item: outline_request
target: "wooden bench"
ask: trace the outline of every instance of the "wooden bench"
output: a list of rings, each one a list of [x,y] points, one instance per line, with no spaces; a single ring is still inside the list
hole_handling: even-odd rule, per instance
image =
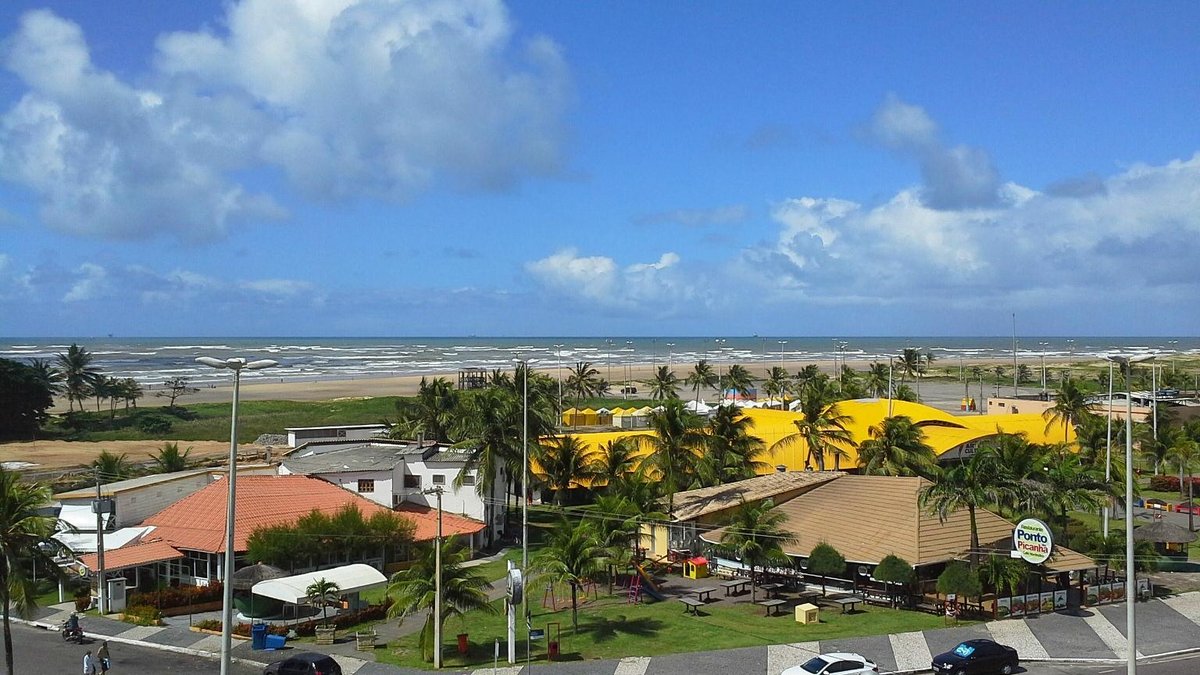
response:
[[[720,585],[725,591],[725,596],[729,596],[732,590],[733,593],[745,592],[750,584],[750,581],[745,579],[735,579],[720,583]]]
[[[765,616],[770,616],[773,609],[777,615],[779,611],[777,608],[781,607],[787,603],[787,601],[782,599],[770,599],[756,603],[765,607]]]
[[[686,593],[694,595],[700,600],[703,601],[711,600],[711,593],[718,589],[714,587],[702,587],[690,589]]]
[[[694,615],[698,615],[698,608],[704,606],[704,602],[695,598],[689,597],[680,597],[679,599],[685,606],[685,613],[691,613]]]

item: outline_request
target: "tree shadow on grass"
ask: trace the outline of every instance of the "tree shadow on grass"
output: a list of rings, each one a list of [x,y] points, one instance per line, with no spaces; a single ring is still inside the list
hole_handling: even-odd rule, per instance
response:
[[[581,632],[591,633],[594,641],[599,644],[613,640],[621,634],[643,637],[655,636],[665,625],[661,620],[649,617],[628,618],[624,615],[617,615],[611,618],[603,617],[596,617],[586,625],[581,627]]]

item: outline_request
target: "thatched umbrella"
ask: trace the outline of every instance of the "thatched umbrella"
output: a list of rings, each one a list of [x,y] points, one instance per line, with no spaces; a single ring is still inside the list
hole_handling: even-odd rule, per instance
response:
[[[1159,515],[1149,524],[1138,527],[1133,532],[1134,541],[1145,541],[1154,543],[1167,550],[1179,549],[1186,550],[1186,545],[1197,539],[1197,533],[1191,532],[1187,528],[1168,522]]]
[[[262,563],[246,566],[232,574],[232,589],[237,590],[249,591],[257,582],[289,576],[287,572],[279,568]]]

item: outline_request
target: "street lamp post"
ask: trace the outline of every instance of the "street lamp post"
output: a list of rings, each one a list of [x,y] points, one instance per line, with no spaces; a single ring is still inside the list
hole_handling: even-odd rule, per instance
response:
[[[558,424],[561,425],[562,421],[562,384],[561,369],[562,365],[561,354],[561,350],[564,345],[562,344],[555,344],[554,346],[556,350],[556,362],[558,386],[558,398],[557,402],[558,416]]]
[[[668,349],[668,372],[673,368],[673,348],[676,344],[672,342],[667,342],[666,345]]]
[[[1046,369],[1045,362],[1045,349],[1048,344],[1047,342],[1039,342],[1041,363],[1042,394],[1045,400],[1047,389]]]
[[[891,354],[887,354],[889,361],[888,399],[888,418],[892,417],[893,413],[893,402],[894,398],[893,379],[893,371],[895,355]]]
[[[232,403],[229,463],[227,481],[227,504],[224,561],[223,569],[222,634],[220,671],[221,675],[229,675],[231,666],[231,649],[233,616],[232,579],[234,568],[235,546],[235,523],[238,409],[240,386],[240,375],[242,370],[259,370],[278,365],[277,361],[264,359],[248,362],[243,358],[230,358],[223,361],[215,358],[207,357],[197,357],[196,362],[213,368],[233,370],[234,376],[234,386]]]
[[[717,346],[715,352],[714,352],[717,365],[717,401],[719,406],[724,397],[724,392],[721,371],[721,347],[727,340],[719,338],[714,341]]]
[[[629,382],[632,374],[634,351],[633,343],[630,339],[625,342],[626,348],[629,352],[629,359],[623,359],[624,363],[624,377],[623,398],[627,400],[628,396]]]
[[[1106,445],[1105,484],[1108,485],[1111,481],[1112,420],[1113,414],[1113,367],[1114,361],[1109,358],[1109,371],[1108,382],[1109,386],[1108,395],[1108,405]],[[1106,540],[1109,533],[1109,521],[1112,497],[1110,496],[1105,506],[1103,513],[1103,535]]]
[[[1136,675],[1137,662],[1136,651],[1135,607],[1136,587],[1133,529],[1133,480],[1134,474],[1132,448],[1132,414],[1131,369],[1134,364],[1153,360],[1154,355],[1144,355],[1129,357],[1110,355],[1104,358],[1127,367],[1128,374],[1126,379],[1127,387],[1125,477],[1126,560],[1126,578],[1125,591],[1127,630],[1127,675]]]
[[[786,340],[778,340],[780,347],[780,367],[785,369],[784,352],[784,346],[789,342]]]

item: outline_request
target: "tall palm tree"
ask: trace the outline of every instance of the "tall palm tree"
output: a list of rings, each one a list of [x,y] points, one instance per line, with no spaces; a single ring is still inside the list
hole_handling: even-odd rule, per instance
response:
[[[624,475],[610,486],[610,493],[630,503],[641,518],[655,520],[666,520],[666,515],[661,512],[660,507],[663,494],[662,483],[648,478],[640,472]]]
[[[133,378],[123,378],[117,381],[116,394],[125,404],[125,409],[128,410],[131,404],[133,408],[137,408],[136,400],[144,396],[144,391],[141,385]]]
[[[734,390],[743,397],[747,396],[755,383],[755,379],[749,371],[743,366],[739,364],[733,364],[727,370],[722,387],[725,390]]]
[[[751,581],[752,603],[756,601],[755,592],[755,572],[758,567],[769,564],[786,564],[788,560],[782,549],[783,545],[797,542],[797,538],[782,528],[786,518],[785,514],[774,510],[774,499],[768,498],[759,502],[747,502],[743,499],[741,505],[734,510],[722,534],[720,546],[749,567]]]
[[[606,556],[604,548],[598,540],[594,529],[588,523],[575,523],[562,518],[558,524],[548,532],[545,544],[532,563],[532,567],[554,581],[567,583],[571,588],[572,622],[574,630],[578,633],[578,589],[587,582],[595,579],[603,567]]]
[[[1054,405],[1044,411],[1042,415],[1046,422],[1045,432],[1048,433],[1055,425],[1062,425],[1064,442],[1068,442],[1070,430],[1081,424],[1085,417],[1092,414],[1087,405],[1086,397],[1073,380],[1067,380],[1061,384],[1055,394]]]
[[[1192,472],[1195,465],[1200,456],[1200,444],[1182,434],[1171,444],[1169,458],[1177,462],[1179,468],[1180,486],[1180,499],[1190,499],[1189,488],[1192,478]]]
[[[416,398],[397,400],[398,421],[391,433],[393,438],[415,438],[422,435],[426,440],[449,443],[454,442],[451,433],[456,417],[460,414],[458,393],[446,378],[438,377],[430,381],[422,377]]]
[[[577,436],[563,435],[542,442],[535,446],[536,465],[531,466],[534,477],[545,487],[554,491],[554,505],[559,507],[563,505],[565,497],[572,486],[591,485],[597,476],[594,464],[598,458],[597,453]]]
[[[686,385],[693,389],[697,404],[700,398],[699,394],[702,389],[714,388],[720,385],[719,378],[707,360],[701,359],[695,364],[691,373],[689,373],[685,380]]]
[[[770,465],[760,459],[767,451],[763,441],[751,433],[754,425],[753,419],[744,415],[734,406],[720,406],[709,420],[705,451],[697,463],[697,472],[702,486],[716,485],[752,477],[760,473],[770,470]]]
[[[987,452],[977,452],[968,459],[957,463],[939,472],[933,481],[921,489],[918,497],[920,506],[937,515],[943,524],[949,515],[965,507],[969,515],[971,563],[976,565],[980,547],[976,515],[977,509],[991,503],[1000,501],[1000,496],[1005,487],[1003,467],[999,465],[994,454]]]
[[[815,381],[823,379],[825,377],[816,364],[809,364],[798,371],[795,377],[795,392],[799,395]]]
[[[158,453],[150,456],[154,462],[157,473],[169,473],[186,470],[191,464],[189,457],[193,448],[189,447],[181,452],[177,442],[168,442],[159,448]]]
[[[830,389],[828,383],[818,379],[813,381],[800,395],[801,418],[792,421],[798,431],[779,440],[771,448],[787,449],[801,442],[807,451],[804,463],[806,470],[815,466],[817,470],[825,470],[826,455],[833,455],[836,468],[840,468],[841,460],[848,458],[847,448],[852,445],[853,439],[847,427],[854,422],[851,417],[842,413],[837,403],[830,402]]]
[[[677,389],[680,383],[679,379],[671,369],[667,366],[659,366],[653,378],[649,383],[651,390],[651,398],[654,400],[665,400],[678,398],[678,393]]]
[[[859,445],[859,463],[865,473],[873,475],[913,476],[928,476],[932,473],[936,464],[936,453],[924,440],[924,432],[907,416],[894,416],[883,419],[880,424],[871,426],[868,431],[870,437]]]
[[[609,440],[602,445],[598,454],[594,461],[593,470],[595,477],[595,484],[605,486],[605,493],[612,493],[616,485],[623,477],[633,473],[637,464],[637,459],[635,454],[636,444],[629,437]]]
[[[36,607],[37,589],[33,570],[37,567],[44,573],[59,574],[59,568],[52,558],[62,548],[53,537],[58,519],[43,514],[42,510],[51,503],[51,491],[41,484],[23,482],[19,474],[0,468],[0,610],[2,614],[5,663],[8,675],[14,674],[13,644],[10,622],[11,611],[15,609],[21,616],[28,617]]]
[[[651,433],[638,436],[638,442],[651,450],[641,465],[641,471],[650,473],[651,477],[661,480],[668,499],[668,516],[672,515],[674,493],[690,485],[700,453],[706,442],[700,418],[686,409],[681,401],[666,401],[663,406],[649,415],[649,425]]]
[[[919,349],[913,348],[904,348],[898,360],[901,373],[901,382],[903,383],[909,377],[916,379],[921,372],[923,359]]]
[[[888,393],[888,388],[891,377],[889,370],[889,365],[877,362],[873,362],[870,366],[867,375],[866,382],[866,386],[871,395],[877,398],[884,398]]]
[[[94,356],[84,348],[72,343],[66,353],[58,353],[57,358],[59,368],[62,373],[69,404],[69,410],[74,410],[74,403],[79,402],[81,412],[83,408],[83,402],[88,396],[89,388],[100,374],[99,368],[93,365]]]
[[[1050,452],[1046,457],[1046,465],[1038,478],[1041,488],[1038,500],[1047,514],[1059,516],[1062,529],[1062,541],[1069,541],[1069,510],[1097,510],[1103,503],[1102,495],[1111,494],[1111,487],[1103,481],[1103,470],[1093,465],[1084,467],[1078,455],[1070,452]]]
[[[764,394],[771,398],[779,398],[781,402],[785,402],[786,396],[791,387],[791,377],[783,367],[777,366],[773,366],[768,370],[762,386]]]
[[[468,461],[455,480],[455,486],[460,488],[469,471],[476,471],[476,493],[485,498],[485,517],[489,525],[489,544],[494,536],[494,520],[492,515],[496,502],[496,476],[511,477],[521,470],[523,417],[521,404],[509,390],[498,387],[488,387],[464,398],[464,404],[451,432],[461,440],[454,446],[469,450]]]
[[[565,386],[566,391],[574,401],[578,406],[583,400],[597,396],[601,390],[601,381],[600,372],[589,362],[581,361],[576,363],[569,373]]]
[[[1134,438],[1139,454],[1153,463],[1154,475],[1158,475],[1162,466],[1167,460],[1170,453],[1170,449],[1181,432],[1180,428],[1172,427],[1160,427],[1156,434],[1151,423],[1139,423],[1134,426]]]
[[[430,544],[416,547],[416,557],[409,568],[393,574],[386,592],[394,601],[387,611],[388,618],[405,617],[423,611],[429,612],[418,641],[425,661],[431,661],[434,647],[433,615],[436,593],[436,545]],[[497,607],[489,602],[487,591],[493,587],[478,567],[463,567],[464,563],[471,558],[470,548],[459,544],[455,535],[443,540],[441,553],[442,621],[451,616],[462,616],[470,611],[478,610],[494,614],[498,612]]]
[[[65,377],[64,373],[59,369],[55,367],[48,361],[44,359],[32,359],[29,364],[34,371],[36,378],[45,385],[51,396],[59,396],[65,391],[65,387],[64,383]]]

